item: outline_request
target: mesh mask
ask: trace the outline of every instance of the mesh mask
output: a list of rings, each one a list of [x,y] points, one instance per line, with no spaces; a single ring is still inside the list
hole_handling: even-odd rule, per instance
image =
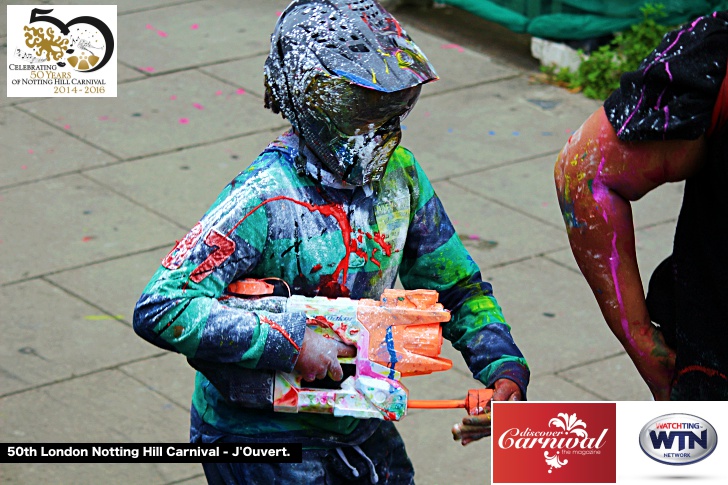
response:
[[[303,140],[314,152],[323,166],[342,180],[353,185],[363,185],[380,178],[389,158],[401,139],[400,122],[415,104],[422,84],[437,79],[436,73],[424,55],[390,14],[373,0],[296,0],[281,14],[272,37],[271,51],[265,65],[266,106],[286,117]]]

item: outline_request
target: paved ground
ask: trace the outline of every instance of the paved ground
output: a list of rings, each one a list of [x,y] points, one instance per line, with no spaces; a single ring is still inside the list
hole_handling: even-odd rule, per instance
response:
[[[199,218],[218,193],[286,124],[262,108],[262,67],[277,12],[285,7],[287,0],[131,0],[118,2],[119,91],[116,99],[0,99],[0,427],[0,442],[182,442],[187,440],[188,413],[193,374],[181,356],[163,352],[136,337],[131,328],[132,307],[160,260]],[[403,144],[413,150],[428,173],[462,237],[493,286],[516,338],[532,367],[531,400],[645,400],[650,395],[603,321],[570,253],[553,188],[552,169],[556,154],[568,137],[599,104],[563,90],[529,82],[536,64],[523,55],[523,38],[506,36],[495,26],[443,9],[434,12],[402,11],[403,25],[435,64],[442,80],[425,87],[419,104],[406,123]],[[488,439],[464,448],[451,440],[449,427],[462,416],[458,411],[414,411],[399,424],[414,462],[419,484],[488,483],[490,470]],[[0,484],[142,484],[204,484],[199,465],[5,465],[0,465]],[[681,192],[677,185],[650,194],[636,209],[640,263],[646,273],[667,253]],[[449,348],[445,354],[457,362],[449,373],[410,379],[411,396],[423,398],[458,397],[474,384],[459,356]],[[5,8],[0,14],[0,40],[5,46]],[[154,29],[169,33],[161,38]]]

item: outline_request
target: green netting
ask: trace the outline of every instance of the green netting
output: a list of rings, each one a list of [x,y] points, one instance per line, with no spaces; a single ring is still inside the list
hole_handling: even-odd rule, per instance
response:
[[[640,9],[647,3],[663,4],[666,17],[659,19],[660,23],[667,25],[678,25],[699,16],[728,8],[728,0],[655,0],[638,1],[616,0],[440,0],[443,2],[463,9],[491,21],[501,24],[514,31],[548,39],[573,40],[593,38],[614,33],[639,22],[644,18]]]

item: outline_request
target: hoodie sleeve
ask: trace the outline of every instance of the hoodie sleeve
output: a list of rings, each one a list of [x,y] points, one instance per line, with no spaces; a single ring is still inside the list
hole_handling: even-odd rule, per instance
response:
[[[190,358],[222,363],[238,363],[245,367],[291,371],[297,359],[305,328],[304,314],[245,310],[234,305],[224,293],[230,282],[249,276],[257,264],[267,241],[268,212],[256,188],[260,185],[258,179],[267,158],[276,155],[266,154],[227,186],[207,213],[164,259],[138,301],[134,313],[134,329],[141,337],[162,348],[181,353]]]
[[[483,281],[478,267],[463,245],[429,181],[416,160],[413,181],[412,214],[399,277],[406,289],[424,288],[437,290],[444,307],[451,311],[452,320],[443,326],[443,334],[463,356],[474,377],[487,386],[492,386],[497,379],[506,378],[517,383],[525,400],[530,373],[528,365],[513,339],[500,307],[494,296],[490,283]]]

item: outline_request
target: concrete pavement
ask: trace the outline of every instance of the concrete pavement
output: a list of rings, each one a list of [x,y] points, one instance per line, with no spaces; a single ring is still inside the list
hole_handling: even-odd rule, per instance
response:
[[[0,442],[186,442],[193,373],[181,356],[159,350],[137,337],[130,327],[134,303],[164,255],[191,228],[228,181],[247,165],[287,123],[263,108],[262,69],[274,23],[287,0],[131,0],[118,2],[119,97],[84,100],[0,97]],[[417,107],[405,122],[403,144],[414,152],[432,180],[461,237],[493,286],[517,341],[532,366],[531,400],[645,400],[651,397],[624,352],[608,330],[570,252],[553,187],[552,168],[558,150],[599,103],[551,86],[530,83],[535,64],[509,49],[508,35],[463,36],[432,21],[433,16],[453,15],[452,10],[402,11],[401,22],[437,68],[442,80],[425,87]],[[489,483],[491,443],[487,439],[464,448],[452,441],[449,428],[462,417],[462,412],[413,410],[399,425],[416,468],[418,484]],[[200,465],[142,464],[0,464],[0,484],[205,484]],[[681,195],[679,184],[658,189],[635,207],[640,267],[647,275],[668,252]],[[444,354],[456,362],[451,372],[405,380],[414,398],[459,398],[474,384],[458,353],[447,347]],[[480,20],[464,17],[462,29],[489,27]],[[0,13],[0,40],[6,46],[5,7]],[[73,0],[42,3],[98,3]],[[161,38],[149,26],[169,34]]]

